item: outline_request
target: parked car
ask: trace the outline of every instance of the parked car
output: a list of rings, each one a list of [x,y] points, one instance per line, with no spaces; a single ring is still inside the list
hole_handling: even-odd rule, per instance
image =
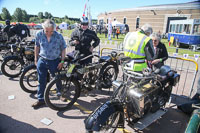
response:
[[[44,28],[41,27],[43,26],[39,24],[37,25],[36,26],[35,24],[34,29],[39,30]]]

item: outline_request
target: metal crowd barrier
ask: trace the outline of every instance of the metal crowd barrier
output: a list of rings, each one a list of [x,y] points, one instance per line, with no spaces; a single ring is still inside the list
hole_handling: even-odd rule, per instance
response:
[[[196,79],[198,72],[198,63],[195,61],[191,59],[182,58],[178,57],[169,56],[168,60],[165,63],[165,64],[170,66],[172,69],[176,70],[179,75],[180,73],[180,80],[178,84],[174,87],[172,93],[178,96],[186,96],[187,98],[191,98],[191,97],[196,91],[196,87],[195,85]]]
[[[165,65],[167,65],[171,67],[172,69],[176,70],[179,75],[180,73],[180,80],[178,84],[173,88],[172,94],[174,94],[177,96],[183,96],[189,98],[191,98],[194,94],[196,91],[196,78],[198,74],[198,64],[195,60],[183,58],[170,56],[169,57],[165,63]],[[106,55],[112,51],[116,51],[120,54],[117,55],[123,54],[123,50],[121,49],[117,49],[105,47],[101,49],[100,53],[101,57],[102,55]],[[118,79],[121,79],[122,74],[120,71]]]

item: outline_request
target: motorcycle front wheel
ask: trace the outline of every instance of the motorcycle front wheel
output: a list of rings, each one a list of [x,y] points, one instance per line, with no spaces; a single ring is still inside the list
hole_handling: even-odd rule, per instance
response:
[[[70,79],[66,77],[65,74],[60,74],[62,75],[59,75],[51,81],[45,91],[44,98],[45,98],[45,102],[47,105],[49,107],[54,110],[61,111],[70,109],[77,100],[80,95],[80,93],[79,84],[77,80],[68,80]],[[59,85],[60,87],[60,88],[58,87]]]
[[[17,58],[7,58],[9,59],[4,59],[1,65],[1,70],[4,75],[11,78],[15,78],[19,76],[22,72],[23,64],[23,62]]]
[[[33,93],[33,94],[37,92],[37,88],[39,83],[38,82],[38,77],[37,70],[35,65],[30,65],[26,67],[22,73],[20,77],[19,83],[21,88],[23,88],[21,89],[28,93]]]
[[[103,133],[114,133],[119,126],[120,121],[122,117],[121,114],[122,116],[122,112],[118,111],[115,112],[109,116],[109,117],[105,123],[105,124],[102,125],[100,132]]]

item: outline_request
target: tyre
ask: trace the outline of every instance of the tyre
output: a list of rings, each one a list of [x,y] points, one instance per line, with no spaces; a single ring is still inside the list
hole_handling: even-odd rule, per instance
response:
[[[117,111],[115,112],[109,116],[109,117],[104,125],[103,124],[100,131],[103,132],[110,133],[114,133],[118,127],[121,119],[123,118],[122,115],[123,114],[119,111]]]
[[[1,70],[4,75],[11,78],[15,78],[19,76],[22,72],[23,64],[24,64],[23,61],[20,60],[20,59],[13,57],[9,57],[11,58],[5,58],[2,63],[1,66]]]
[[[37,70],[35,65],[30,65],[26,67],[22,73],[20,77],[19,82],[20,86],[22,89],[23,90],[28,93],[33,93],[33,94],[37,92],[37,88],[39,83],[38,84],[38,79]]]
[[[77,80],[72,80],[72,81],[68,79],[65,75],[66,74],[63,74],[59,75],[51,81],[45,91],[44,98],[45,98],[45,102],[51,109],[61,111],[70,109],[72,106],[77,100],[77,99],[80,95],[80,93],[79,84]],[[61,87],[59,91],[58,91],[56,83],[57,84],[61,83]]]
[[[106,64],[102,67],[102,68],[100,72],[100,75],[102,75],[102,80],[103,82],[102,87],[105,88],[110,88],[112,85],[112,81],[116,80],[119,72],[117,64],[114,62],[110,62]]]

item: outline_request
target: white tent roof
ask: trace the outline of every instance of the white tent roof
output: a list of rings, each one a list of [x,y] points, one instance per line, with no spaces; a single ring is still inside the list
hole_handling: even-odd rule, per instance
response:
[[[59,26],[60,29],[67,29],[68,24],[64,22],[62,22]]]
[[[112,26],[124,26],[124,24],[120,23],[120,22],[116,20],[112,22]]]

